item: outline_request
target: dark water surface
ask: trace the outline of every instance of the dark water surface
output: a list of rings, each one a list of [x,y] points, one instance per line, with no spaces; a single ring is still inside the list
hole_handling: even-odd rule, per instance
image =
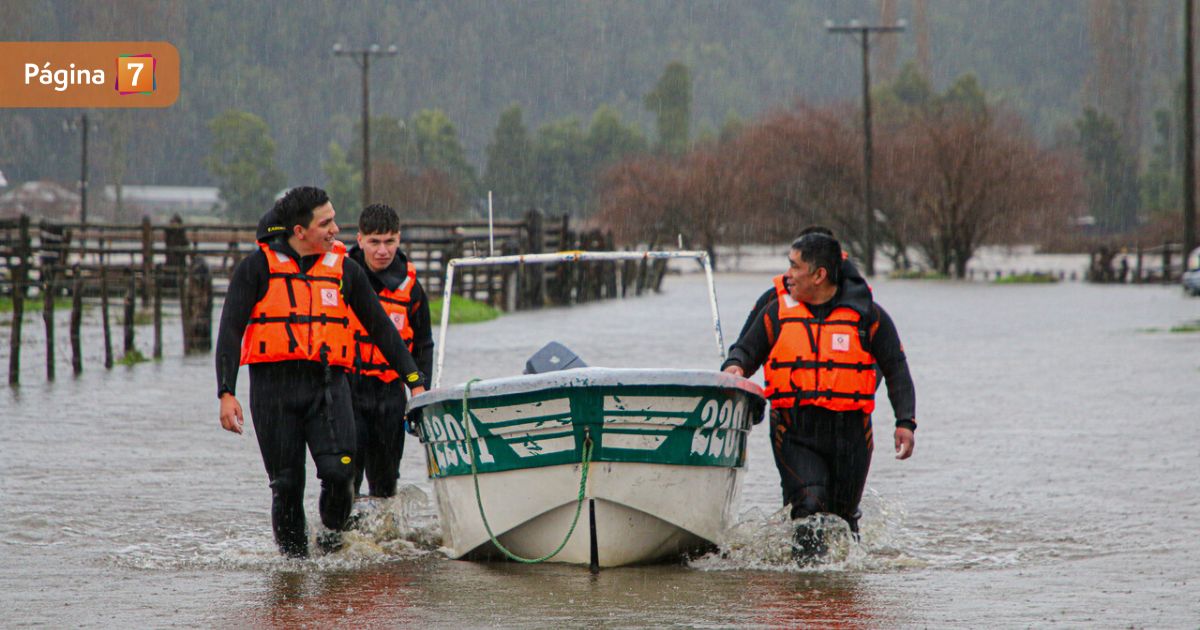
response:
[[[891,458],[889,405],[876,412],[877,449],[865,499],[862,545],[838,544],[831,564],[804,571],[791,567],[765,424],[754,431],[741,508],[743,522],[725,541],[725,553],[677,565],[607,570],[595,578],[579,567],[452,562],[436,551],[439,533],[422,453],[414,439],[407,444],[401,480],[409,485],[342,553],[301,562],[280,560],[270,538],[267,483],[252,433],[239,437],[219,430],[211,356],[181,358],[177,319],[167,327],[167,357],[160,362],[103,371],[99,338],[86,341],[89,366],[78,380],[60,362],[58,382],[45,383],[39,319],[29,319],[21,388],[0,390],[0,625],[292,627],[508,626],[529,627],[761,626],[938,627],[1199,627],[1200,614],[1200,334],[1171,334],[1165,329],[1200,319],[1200,302],[1164,287],[1018,286],[876,280],[876,295],[897,321],[917,384],[919,428],[915,458],[902,463]],[[551,338],[567,344],[592,365],[627,367],[716,367],[718,363],[701,276],[670,277],[664,295],[519,315],[450,330],[446,382],[519,373],[527,356]],[[735,335],[751,303],[770,284],[768,275],[742,274],[717,278],[727,341]],[[309,465],[308,504],[312,526],[318,484]],[[69,357],[65,326],[59,325],[59,356]],[[150,330],[142,328],[138,344],[148,355]],[[8,353],[7,324],[0,345]]]

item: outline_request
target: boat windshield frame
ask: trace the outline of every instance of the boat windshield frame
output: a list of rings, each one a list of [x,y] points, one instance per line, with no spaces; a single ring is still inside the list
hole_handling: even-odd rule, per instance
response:
[[[722,362],[726,357],[711,263],[707,251],[699,250],[665,251],[593,251],[573,250],[550,253],[497,256],[452,258],[446,265],[439,337],[437,344],[435,367],[431,390],[439,387],[442,374],[453,288],[454,270],[458,267],[474,267],[495,265],[548,264],[558,262],[694,259],[701,265],[705,274],[715,339]]]

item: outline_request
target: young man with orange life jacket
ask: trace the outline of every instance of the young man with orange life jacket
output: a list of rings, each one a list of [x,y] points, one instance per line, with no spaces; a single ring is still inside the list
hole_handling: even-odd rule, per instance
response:
[[[379,350],[361,328],[356,326],[356,364],[350,380],[355,416],[358,447],[355,463],[355,492],[359,492],[365,475],[371,497],[390,497],[395,495],[405,438],[404,428],[406,401],[403,380],[387,364]],[[400,221],[395,209],[383,204],[374,204],[364,209],[359,219],[357,244],[349,249],[348,257],[363,267],[372,287],[423,374],[431,374],[433,345],[428,302],[422,286],[417,279],[415,266],[400,249]]]
[[[290,189],[275,205],[277,224],[285,229],[270,231],[258,250],[241,261],[233,271],[221,317],[216,354],[216,365],[221,427],[241,435],[244,425],[243,410],[235,395],[239,365],[250,365],[250,405],[257,438],[272,492],[272,524],[276,542],[283,554],[302,558],[309,553],[303,501],[305,481],[305,447],[311,452],[322,487],[319,508],[321,521],[334,534],[318,540],[328,548],[337,547],[352,506],[356,439],[350,391],[345,372],[353,367],[355,345],[350,316],[356,316],[391,366],[397,368],[414,392],[424,391],[424,379],[360,267],[335,248],[337,228],[334,209],[325,192],[310,186]]]
[[[896,420],[894,444],[898,459],[906,459],[914,453],[915,393],[903,348],[890,316],[874,301],[862,276],[841,278],[842,260],[840,243],[825,234],[810,234],[795,240],[789,253],[788,292],[764,308],[747,333],[735,344],[721,369],[740,376],[750,376],[762,365],[771,406],[771,439],[785,505],[790,505],[793,520],[819,513],[832,513],[844,519],[857,537],[860,502],[873,450],[871,414],[874,410],[877,372],[884,376]],[[797,524],[795,535],[798,555],[805,561],[823,552],[823,538],[806,524]]]

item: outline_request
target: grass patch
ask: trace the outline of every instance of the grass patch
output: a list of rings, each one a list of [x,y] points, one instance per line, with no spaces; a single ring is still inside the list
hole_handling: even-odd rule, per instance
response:
[[[890,279],[913,280],[944,280],[949,279],[949,275],[933,270],[922,270],[911,269],[907,270],[894,270],[887,275]]]
[[[135,326],[141,326],[153,324],[153,311],[142,310],[140,311],[135,311],[133,322]]]
[[[1200,320],[1171,327],[1168,332],[1175,333],[1195,333],[1200,332]]]
[[[140,350],[135,348],[131,351],[114,362],[117,364],[127,366],[132,366],[143,362],[147,362],[150,360],[142,354]]]
[[[1032,273],[1019,274],[1002,277],[993,281],[997,284],[1051,284],[1059,282],[1057,278],[1049,274],[1036,272]]]
[[[475,323],[495,319],[500,316],[500,311],[484,303],[458,296],[451,296],[450,323],[454,324],[465,323]],[[438,326],[441,322],[443,299],[436,299],[430,301],[430,310],[431,322],[433,326]]]
[[[24,311],[27,313],[34,310],[40,312],[43,308],[44,302],[40,296],[38,297],[24,299]],[[0,297],[0,313],[11,313],[13,310],[13,301],[11,297]],[[69,310],[72,305],[72,299],[60,297],[54,300],[54,306],[56,310],[66,309]]]

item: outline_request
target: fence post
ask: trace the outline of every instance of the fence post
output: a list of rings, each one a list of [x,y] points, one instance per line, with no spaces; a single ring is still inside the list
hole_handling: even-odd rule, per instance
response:
[[[47,380],[51,381],[55,379],[54,299],[54,270],[51,266],[43,268],[43,318],[45,326],[46,340]]]
[[[105,346],[105,368],[110,370],[113,365],[109,311],[109,291],[107,277],[107,265],[101,262],[100,269],[100,285],[102,316],[103,335]]]
[[[185,325],[185,354],[196,352],[207,352],[211,350],[211,335],[213,292],[213,281],[209,268],[202,257],[195,255],[188,275],[187,298],[187,307],[183,314]]]
[[[72,349],[72,365],[74,374],[79,375],[82,371],[82,365],[80,341],[80,331],[82,315],[82,302],[83,280],[78,262],[73,268],[72,303],[72,308],[70,326],[70,337]]]
[[[539,308],[544,305],[545,297],[545,282],[544,265],[531,264],[526,266],[522,265],[525,269],[523,281],[525,290],[520,298],[525,308]],[[526,216],[527,236],[525,247],[526,251],[531,254],[543,253],[545,244],[544,223],[544,214],[539,210],[535,208],[529,211]]]
[[[154,336],[153,357],[159,360],[162,356],[162,291],[161,266],[156,266],[153,281],[153,304]]]
[[[19,384],[21,334],[26,286],[29,270],[31,251],[29,228],[30,221],[28,215],[22,214],[19,219],[19,240],[15,253],[18,259],[17,267],[13,270],[12,285],[13,315],[10,343],[9,385]]]
[[[135,333],[134,324],[137,294],[136,274],[131,266],[127,287],[124,298],[123,324],[124,354],[127,358],[134,349],[134,337]]]
[[[151,282],[153,267],[153,260],[154,256],[153,247],[153,232],[150,220],[148,216],[143,216],[141,224],[142,240],[142,271],[143,275],[142,294],[143,308],[149,307],[151,296]]]
[[[1171,280],[1170,276],[1171,272],[1170,268],[1171,262],[1171,251],[1169,243],[1163,243],[1162,266],[1162,284],[1169,284]]]

